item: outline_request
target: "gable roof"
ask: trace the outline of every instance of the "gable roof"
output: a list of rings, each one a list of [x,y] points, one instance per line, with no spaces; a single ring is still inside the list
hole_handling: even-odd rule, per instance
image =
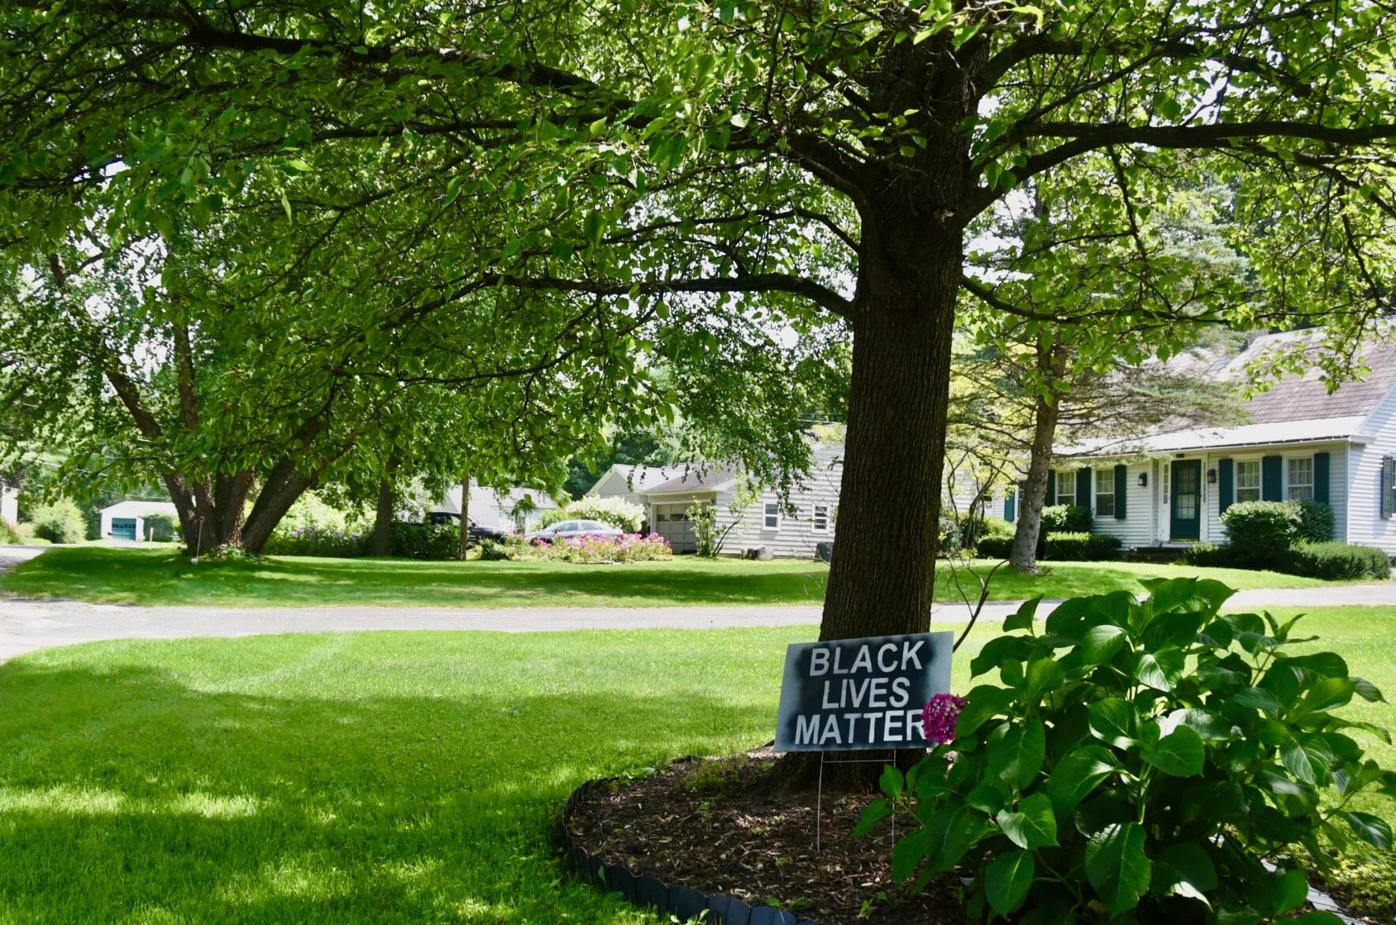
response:
[[[1343,382],[1331,394],[1318,369],[1310,368],[1299,374],[1287,374],[1245,401],[1242,406],[1249,423],[1223,427],[1206,427],[1158,432],[1135,437],[1093,440],[1057,451],[1066,456],[1118,456],[1127,454],[1365,439],[1362,429],[1372,411],[1396,386],[1396,345],[1378,341],[1364,345],[1360,358],[1371,370],[1364,379]],[[1268,358],[1296,349],[1312,354],[1318,349],[1313,330],[1259,336],[1228,360],[1215,360],[1197,375],[1220,381],[1244,382],[1252,368],[1264,366]]]
[[[693,467],[675,477],[644,489],[645,494],[650,495],[722,490],[734,484],[737,478],[737,472],[730,468],[719,466],[701,469],[695,463]]]

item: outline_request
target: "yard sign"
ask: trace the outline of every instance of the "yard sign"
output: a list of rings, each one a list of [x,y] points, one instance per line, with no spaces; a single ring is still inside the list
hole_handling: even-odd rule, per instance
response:
[[[933,694],[949,692],[953,632],[942,632],[791,644],[788,648],[778,714],[775,750],[784,752],[928,747],[921,721],[922,708]]]

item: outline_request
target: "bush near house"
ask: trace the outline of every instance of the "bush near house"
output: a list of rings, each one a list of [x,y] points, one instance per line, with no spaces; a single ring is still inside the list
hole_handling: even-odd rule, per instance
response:
[[[0,545],[7,544],[17,544],[21,542],[21,538],[16,526],[5,520],[0,519]]]
[[[640,506],[621,498],[585,497],[566,503],[562,508],[545,512],[540,525],[545,527],[565,520],[578,519],[596,520],[618,528],[627,533],[639,533],[645,520],[645,510]]]
[[[657,534],[628,533],[618,537],[589,536],[558,539],[551,542],[525,540],[521,537],[511,536],[500,542],[486,541],[482,544],[481,559],[488,561],[562,561],[583,564],[620,563],[665,559],[672,556],[672,549],[667,540]]]
[[[1049,561],[1099,561],[1117,558],[1123,542],[1113,535],[1082,532],[1049,533],[1044,540],[1044,552],[1043,559]]]
[[[1015,534],[1015,527],[1006,520],[990,517],[984,519],[982,534],[974,545],[976,555],[981,558],[1006,559],[1010,556]]]
[[[177,526],[174,516],[165,514],[149,514],[144,519],[144,527],[147,539],[156,542],[172,542],[175,538]]]
[[[423,560],[455,560],[460,558],[460,527],[455,524],[431,524],[393,523],[390,528],[390,556]]]
[[[1299,542],[1291,549],[1289,567],[1282,569],[1293,574],[1330,580],[1368,578],[1386,579],[1391,574],[1391,561],[1385,552],[1379,548],[1335,542]]]
[[[1326,503],[1310,500],[1295,502],[1299,510],[1300,521],[1297,531],[1296,539],[1320,543],[1332,541],[1335,524],[1334,514],[1331,506]]]
[[[1390,559],[1382,549],[1325,540],[1313,541],[1311,537],[1331,537],[1333,528],[1333,513],[1328,505],[1317,502],[1260,502],[1241,502],[1228,508],[1221,519],[1228,538],[1227,545],[1195,544],[1185,552],[1184,561],[1191,565],[1264,569],[1329,580],[1389,577],[1391,568]]]
[[[279,526],[268,540],[262,552],[267,555],[337,557],[342,558],[364,555],[366,541],[362,533],[342,527],[312,523],[285,529]]]
[[[1231,565],[1244,568],[1279,568],[1299,534],[1303,516],[1298,504],[1291,502],[1265,501],[1248,501],[1231,505],[1220,517],[1228,541],[1225,555],[1229,556]]]
[[[1392,827],[1378,816],[1348,809],[1352,795],[1365,791],[1392,792],[1396,776],[1367,759],[1349,721],[1336,713],[1357,698],[1379,702],[1381,693],[1332,652],[1293,651],[1294,623],[1267,615],[1219,613],[1232,590],[1214,580],[1176,579],[1153,584],[1147,601],[1116,594],[1069,600],[1052,612],[1039,634],[1034,601],[1025,604],[971,662],[973,676],[992,675],[969,691],[954,725],[906,775],[891,765],[882,773],[883,798],[871,803],[857,829],[864,835],[894,812],[908,823],[890,857],[893,877],[920,885],[950,870],[970,877],[967,912],[976,922],[1031,909],[1024,922],[1259,922],[1290,918],[1308,899],[1305,860],[1327,866],[1344,847],[1390,849]],[[1309,914],[1297,921],[1336,922],[1336,917]]]
[[[1093,527],[1092,516],[1089,509],[1075,505],[1058,504],[1044,507],[1041,513],[1041,535],[1045,536],[1054,533],[1089,533]]]
[[[83,541],[86,535],[86,525],[82,512],[74,502],[65,497],[51,504],[42,505],[34,509],[31,519],[33,536],[53,543],[78,543]]]

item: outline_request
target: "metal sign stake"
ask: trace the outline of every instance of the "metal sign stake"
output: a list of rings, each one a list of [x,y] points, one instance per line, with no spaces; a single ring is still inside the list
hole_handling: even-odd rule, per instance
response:
[[[838,759],[832,760],[827,758],[827,752],[820,751],[820,763],[817,784],[816,815],[816,854],[822,853],[822,784],[825,764],[863,764],[867,763],[884,764],[896,764],[897,750],[892,749],[887,759],[877,758],[851,759]],[[891,837],[892,846],[895,847],[895,812],[890,815]]]

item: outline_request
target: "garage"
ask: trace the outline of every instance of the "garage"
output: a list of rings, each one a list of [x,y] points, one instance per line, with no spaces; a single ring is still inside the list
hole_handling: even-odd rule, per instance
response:
[[[113,518],[111,522],[111,531],[110,536],[114,539],[120,539],[132,541],[137,540],[137,520],[133,518]]]
[[[696,551],[696,541],[693,528],[693,522],[687,516],[687,504],[654,504],[655,532],[667,540],[675,553],[691,553]]]

